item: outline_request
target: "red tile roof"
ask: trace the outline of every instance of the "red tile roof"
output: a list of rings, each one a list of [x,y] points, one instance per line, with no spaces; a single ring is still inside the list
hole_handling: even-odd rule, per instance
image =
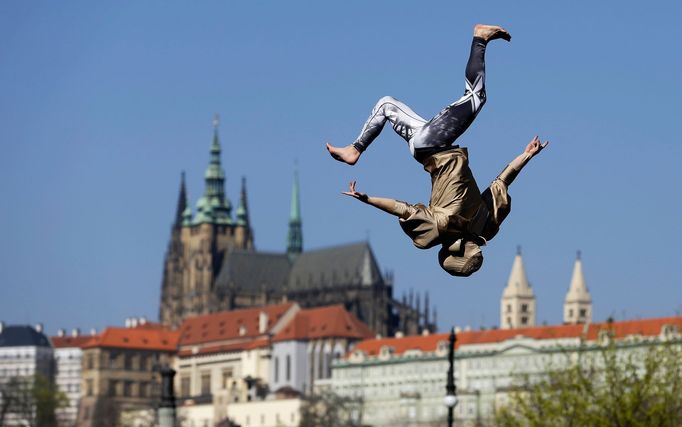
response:
[[[373,331],[366,325],[349,312],[341,305],[333,305],[324,307],[301,310],[296,315],[273,339],[273,341],[302,340],[321,338],[351,338],[362,339],[371,337],[375,335]]]
[[[598,338],[600,330],[612,328],[615,339],[622,339],[630,335],[653,336],[660,335],[663,325],[672,325],[682,329],[682,316],[678,317],[671,317],[624,321],[608,323],[596,323],[588,325],[565,325],[530,327],[526,328],[471,331],[465,331],[457,333],[456,348],[466,345],[497,343],[519,336],[538,340],[582,337],[591,342]],[[439,341],[448,341],[449,334],[444,334],[433,334],[426,336],[411,336],[396,338],[371,339],[360,342],[355,348],[371,356],[377,355],[383,346],[389,346],[393,348],[394,354],[401,354],[408,350],[416,349],[428,352],[435,351]]]
[[[259,318],[262,311],[268,315],[268,332],[286,312],[293,307],[294,303],[285,303],[283,304],[271,305],[216,313],[186,318],[180,328],[180,345],[185,346],[237,339],[254,338],[264,334],[259,333]],[[241,325],[245,328],[244,335],[240,334]]]
[[[83,348],[103,347],[114,348],[120,348],[146,350],[170,352],[176,352],[179,339],[179,332],[166,329],[141,327],[133,328],[109,327],[104,330],[101,334],[85,344]]]
[[[80,336],[57,336],[49,337],[52,343],[54,348],[64,348],[77,347],[82,348],[92,340],[96,339],[98,336],[86,335]]]

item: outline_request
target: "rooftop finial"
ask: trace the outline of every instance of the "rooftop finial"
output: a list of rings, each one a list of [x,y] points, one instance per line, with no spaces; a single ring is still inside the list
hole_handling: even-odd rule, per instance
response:
[[[577,260],[581,260],[581,250],[577,250],[577,252],[576,256]]]
[[[522,255],[522,249],[521,245],[517,245],[517,255]]]
[[[215,113],[213,117],[213,121],[212,122],[214,129],[217,129],[219,125],[220,121],[220,118],[218,113]]]

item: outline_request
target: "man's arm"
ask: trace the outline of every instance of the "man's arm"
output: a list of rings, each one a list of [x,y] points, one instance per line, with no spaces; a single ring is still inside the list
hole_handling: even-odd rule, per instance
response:
[[[532,141],[528,144],[523,153],[518,156],[502,171],[498,177],[501,180],[509,187],[521,170],[531,159],[542,151],[549,143],[549,141],[541,142],[537,135],[535,136]]]
[[[356,190],[356,181],[351,181],[349,187],[349,191],[343,192],[342,193],[368,204],[388,213],[405,219],[410,216],[411,211],[410,207],[407,203],[388,198],[369,196]]]

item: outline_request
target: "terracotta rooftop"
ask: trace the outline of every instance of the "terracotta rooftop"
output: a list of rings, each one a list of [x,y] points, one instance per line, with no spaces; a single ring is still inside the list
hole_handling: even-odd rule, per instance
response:
[[[185,346],[237,339],[253,338],[262,335],[259,331],[259,320],[261,312],[265,312],[268,317],[267,330],[269,331],[294,304],[290,303],[273,305],[228,311],[186,318],[180,328],[180,345]]]
[[[96,340],[97,336],[87,335],[81,335],[79,336],[57,336],[49,337],[52,343],[54,348],[62,348],[77,347],[82,348],[86,345],[92,340]]]
[[[171,331],[167,329],[139,327],[134,328],[110,327],[105,329],[102,333],[83,345],[83,348],[101,347],[135,349],[172,352],[176,352],[179,339],[179,332]]]
[[[321,338],[329,338],[333,337],[362,339],[371,337],[375,335],[373,331],[366,325],[349,312],[341,305],[334,305],[330,306],[300,310],[295,316],[273,339],[273,341],[301,340]]]
[[[634,320],[606,323],[595,323],[588,325],[567,325],[545,326],[511,329],[503,329],[472,331],[465,331],[457,333],[456,348],[466,345],[496,343],[520,336],[538,340],[566,338],[578,338],[582,337],[591,342],[598,338],[600,330],[605,330],[611,328],[615,339],[622,339],[630,335],[653,336],[660,335],[663,325],[672,325],[682,329],[682,316],[672,317]],[[360,350],[371,356],[378,355],[380,350],[383,346],[389,346],[393,348],[395,354],[401,354],[408,350],[416,349],[426,352],[435,352],[439,341],[448,341],[448,333],[423,336],[409,336],[398,338],[387,338],[366,340],[357,344],[354,350]],[[586,328],[588,333],[584,334]]]

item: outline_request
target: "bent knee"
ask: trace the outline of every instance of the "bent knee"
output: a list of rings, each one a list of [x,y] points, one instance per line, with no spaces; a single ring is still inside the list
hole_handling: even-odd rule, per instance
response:
[[[394,98],[390,96],[383,96],[378,100],[377,105],[378,106],[389,103],[395,103],[397,100]]]

